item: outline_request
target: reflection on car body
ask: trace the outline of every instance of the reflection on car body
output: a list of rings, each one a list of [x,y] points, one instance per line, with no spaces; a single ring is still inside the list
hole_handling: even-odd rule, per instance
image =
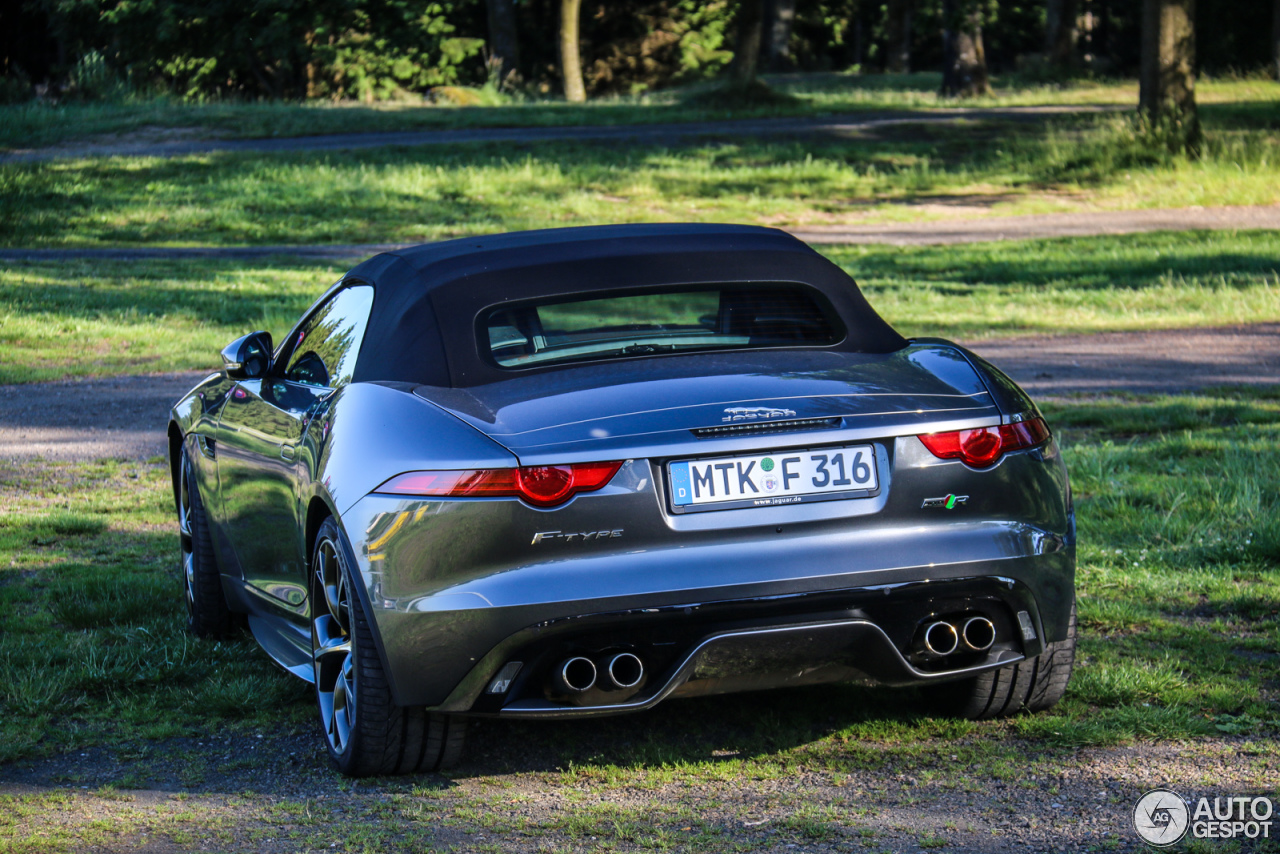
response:
[[[926,687],[929,700],[948,713],[980,718],[1048,708],[1064,691],[1073,661],[1075,529],[1066,472],[1050,430],[1030,399],[999,371],[959,345],[936,339],[905,340],[877,316],[847,274],[800,242],[770,228],[671,225],[594,227],[469,238],[378,255],[353,269],[318,301],[277,349],[265,332],[248,335],[224,349],[224,366],[173,407],[169,444],[191,629],[204,636],[225,636],[243,619],[274,661],[315,685],[320,722],[331,757],[345,774],[383,774],[441,767],[457,759],[467,716],[562,718],[640,711],[672,698],[838,681]]]

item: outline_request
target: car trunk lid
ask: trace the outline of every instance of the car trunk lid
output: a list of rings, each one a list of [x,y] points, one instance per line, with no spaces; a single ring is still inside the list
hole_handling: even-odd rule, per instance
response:
[[[668,357],[597,364],[529,375],[505,382],[464,389],[420,387],[415,392],[457,416],[515,453],[524,465],[729,451],[771,442],[794,442],[777,434],[823,432],[822,441],[900,435],[996,420],[1000,415],[978,375],[959,350],[936,344],[910,346],[891,354],[854,354],[825,351],[785,351]]]

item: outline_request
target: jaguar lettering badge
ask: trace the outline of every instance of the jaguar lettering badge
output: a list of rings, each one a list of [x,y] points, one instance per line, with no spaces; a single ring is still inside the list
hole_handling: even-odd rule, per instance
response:
[[[768,407],[731,407],[724,410],[726,414],[722,421],[731,422],[746,420],[792,417],[797,414],[794,410],[788,409]]]
[[[533,535],[531,544],[537,544],[553,540],[562,540],[566,542],[576,541],[581,542],[622,537],[623,529],[581,532],[564,532],[558,531],[538,532]]]
[[[966,503],[969,498],[967,495],[962,496],[951,494],[946,496],[933,498],[926,498],[921,505],[922,509],[933,508],[939,508],[950,510],[958,506]]]

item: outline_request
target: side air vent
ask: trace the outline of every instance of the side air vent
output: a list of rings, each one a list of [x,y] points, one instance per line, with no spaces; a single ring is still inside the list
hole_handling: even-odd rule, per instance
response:
[[[837,416],[750,423],[730,424],[721,426],[696,428],[691,431],[697,438],[709,438],[742,435],[758,435],[824,429],[839,428],[842,423],[842,418]]]

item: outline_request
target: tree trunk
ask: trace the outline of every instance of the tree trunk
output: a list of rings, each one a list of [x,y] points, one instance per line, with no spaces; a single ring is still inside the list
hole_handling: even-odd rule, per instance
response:
[[[1055,69],[1068,69],[1074,65],[1074,49],[1077,36],[1077,0],[1048,0],[1046,24],[1045,55],[1048,64]]]
[[[907,73],[910,69],[911,24],[913,0],[892,0],[887,4],[886,35],[886,45],[887,55],[886,70],[891,73]]]
[[[981,29],[981,10],[975,6],[962,10],[960,0],[943,0],[943,18],[944,64],[941,94],[946,97],[970,97],[989,93],[990,89]]]
[[[865,37],[863,19],[861,14],[855,14],[854,23],[854,63],[858,68],[860,73],[865,72]]]
[[[1272,31],[1273,73],[1276,80],[1280,82],[1280,0],[1274,0]]]
[[[756,79],[763,25],[763,12],[764,0],[742,0],[739,10],[737,25],[737,37],[734,58],[731,65],[729,85],[732,90],[747,91]]]
[[[515,5],[514,0],[486,0],[489,41],[489,64],[491,73],[496,76],[500,84],[512,79],[512,75],[518,75],[519,60]]]
[[[561,56],[561,67],[566,100],[572,102],[584,102],[586,97],[581,68],[579,40],[579,24],[581,0],[561,0],[560,52]]]
[[[766,0],[763,55],[766,67],[770,70],[778,71],[786,69],[790,64],[790,56],[789,45],[795,18],[796,0]]]
[[[1194,92],[1195,70],[1194,0],[1144,0],[1140,86],[1140,108],[1152,128],[1170,124],[1170,143],[1193,154],[1199,149],[1200,133]]]

